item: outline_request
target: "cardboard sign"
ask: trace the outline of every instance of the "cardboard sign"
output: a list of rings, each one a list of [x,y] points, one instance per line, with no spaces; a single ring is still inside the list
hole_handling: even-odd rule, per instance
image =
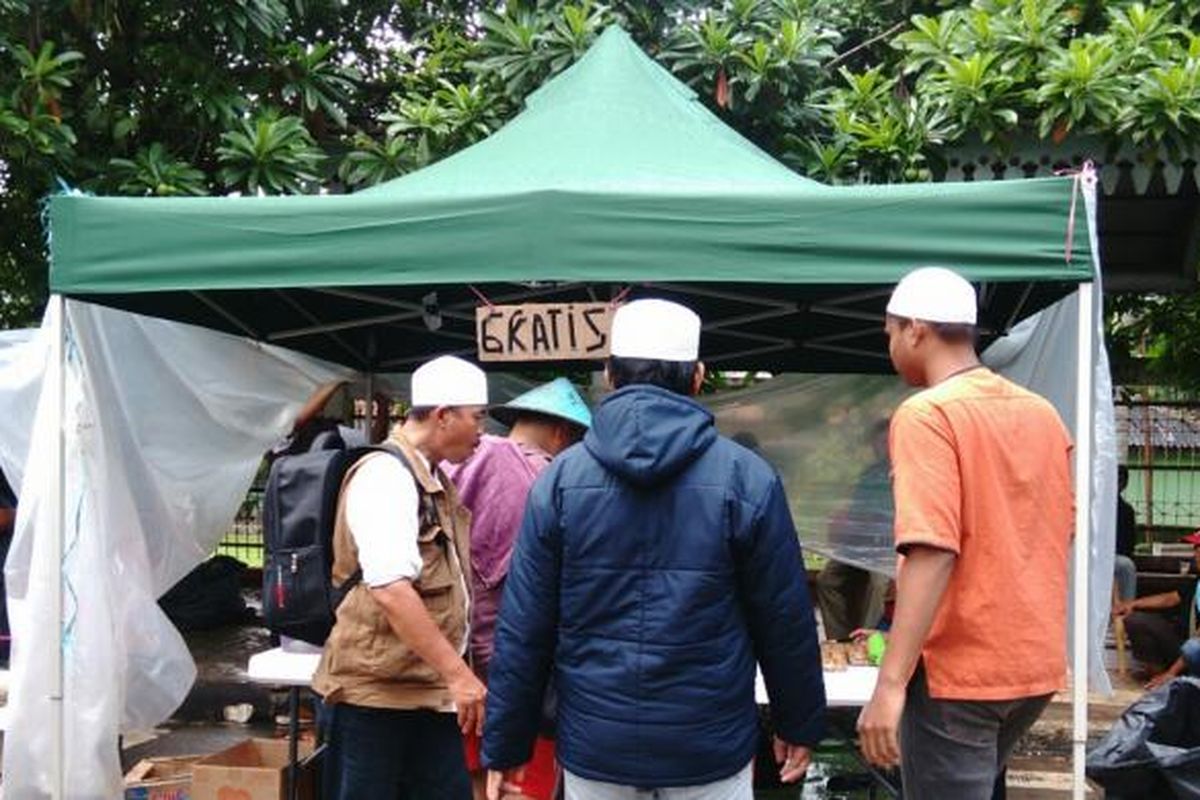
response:
[[[476,308],[476,323],[479,361],[543,361],[604,359],[609,356],[611,320],[615,307],[608,303],[561,303],[557,304],[532,304],[480,307]]]

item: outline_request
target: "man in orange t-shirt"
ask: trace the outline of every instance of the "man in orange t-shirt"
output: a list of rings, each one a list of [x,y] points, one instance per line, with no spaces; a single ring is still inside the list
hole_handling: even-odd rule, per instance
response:
[[[1065,682],[1068,563],[1074,515],[1071,475],[1071,440],[1050,403],[981,366],[975,352],[976,297],[973,287],[956,273],[940,268],[922,268],[907,275],[892,294],[885,329],[894,366],[907,383],[924,389],[904,402],[893,416],[890,439],[895,505],[895,541],[900,557],[895,615],[876,690],[858,722],[862,752],[872,763],[889,766],[900,763],[906,798],[988,799],[1013,747]]]

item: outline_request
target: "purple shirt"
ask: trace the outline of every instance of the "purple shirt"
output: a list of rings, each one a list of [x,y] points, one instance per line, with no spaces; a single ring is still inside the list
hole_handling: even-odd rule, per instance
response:
[[[550,455],[538,449],[503,437],[484,435],[478,448],[468,460],[458,465],[443,465],[443,469],[457,487],[461,501],[472,513],[470,543],[472,574],[472,594],[470,646],[475,672],[485,678],[492,653],[496,619],[512,552],[521,524],[529,491],[538,475],[550,461]]]

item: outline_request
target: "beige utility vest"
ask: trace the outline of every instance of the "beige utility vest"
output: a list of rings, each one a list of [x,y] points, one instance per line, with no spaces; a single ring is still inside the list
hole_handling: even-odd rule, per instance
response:
[[[444,678],[398,638],[369,588],[361,581],[348,593],[336,612],[336,622],[325,645],[312,687],[328,704],[346,703],[370,708],[448,710],[451,700]],[[455,650],[463,651],[468,622],[469,548],[470,513],[459,502],[453,483],[434,466],[435,478],[409,442],[397,431],[390,440],[402,450],[419,488],[420,518],[418,544],[423,566],[413,585],[435,623]],[[371,458],[393,458],[382,452],[365,457],[346,473],[338,506],[333,540],[334,560],[332,575],[334,585],[341,585],[359,570],[358,552],[345,517],[345,487],[360,466]]]

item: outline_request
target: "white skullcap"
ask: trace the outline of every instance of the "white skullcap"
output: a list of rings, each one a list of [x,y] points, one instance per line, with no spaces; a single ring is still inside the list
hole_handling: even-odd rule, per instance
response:
[[[423,408],[443,406],[480,406],[489,404],[486,375],[480,368],[462,359],[452,356],[441,356],[425,363],[413,373],[411,383],[411,405],[415,408]]]
[[[977,320],[977,302],[976,293],[972,285],[958,274],[948,269],[937,267],[922,267],[909,272],[896,286],[887,307],[887,312],[893,316],[930,322],[975,325]]]
[[[659,299],[642,299],[620,306],[614,314],[611,327],[611,355],[615,357],[637,358],[677,362],[698,361],[701,320],[693,311],[679,304]]]

